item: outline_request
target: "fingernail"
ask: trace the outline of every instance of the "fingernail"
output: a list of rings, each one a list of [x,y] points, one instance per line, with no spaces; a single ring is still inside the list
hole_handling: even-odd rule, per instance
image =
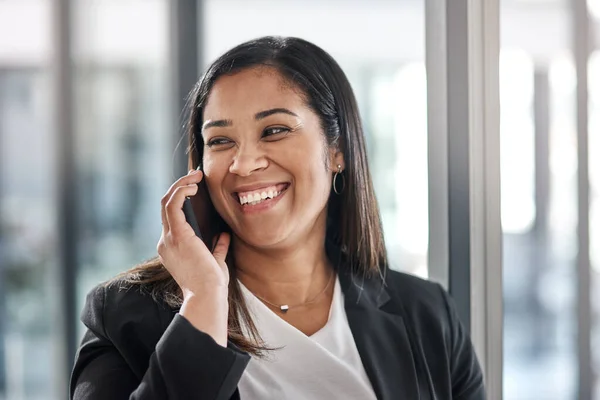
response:
[[[189,170],[188,173],[188,175],[194,172],[196,170]]]

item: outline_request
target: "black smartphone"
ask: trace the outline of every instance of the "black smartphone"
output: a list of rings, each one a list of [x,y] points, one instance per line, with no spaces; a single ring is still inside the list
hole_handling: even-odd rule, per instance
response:
[[[193,208],[190,198],[186,196],[182,209],[184,213],[187,222],[192,228],[197,236],[202,240],[202,236],[201,234],[199,225],[195,214]],[[200,170],[200,166],[196,169]]]
[[[183,205],[183,210],[186,220],[191,227],[199,238],[202,239],[202,237],[199,226],[198,222],[194,213],[190,198],[186,198]]]

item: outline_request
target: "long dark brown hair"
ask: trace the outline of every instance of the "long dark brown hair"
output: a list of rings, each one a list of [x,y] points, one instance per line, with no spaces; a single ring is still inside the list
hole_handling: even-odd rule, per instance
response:
[[[367,161],[365,139],[356,100],[348,79],[336,61],[326,52],[317,46],[302,39],[287,37],[264,37],[241,44],[225,53],[212,64],[189,95],[186,128],[188,138],[189,170],[202,165],[204,144],[201,132],[204,108],[212,88],[219,77],[233,74],[245,69],[260,66],[268,66],[274,68],[291,84],[302,91],[308,106],[319,116],[327,144],[343,152],[345,163],[344,177],[345,187],[340,196],[331,191],[328,203],[328,211],[326,241],[339,249],[344,258],[343,267],[352,269],[352,273],[363,277],[376,276],[383,278],[387,263],[387,258],[380,216]],[[240,349],[260,357],[267,348],[261,340],[244,301],[236,276],[235,261],[231,251],[227,258],[230,275],[229,296],[228,339]],[[182,300],[179,288],[159,259],[155,257],[118,276],[116,280],[122,284],[141,286],[157,301],[165,303],[176,310],[181,306]],[[208,246],[218,234],[229,229],[210,203],[206,190],[206,185],[201,185],[201,193],[193,198],[194,209],[201,223],[205,242]],[[247,326],[250,338],[243,335],[242,326]]]

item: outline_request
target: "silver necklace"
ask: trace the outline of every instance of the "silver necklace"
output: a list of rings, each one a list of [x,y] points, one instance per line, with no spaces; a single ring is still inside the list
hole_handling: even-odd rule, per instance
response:
[[[331,283],[332,279],[335,275],[335,272],[332,271],[329,279],[327,284],[323,290],[316,296],[312,300],[302,303],[297,304],[292,306],[285,304],[280,305],[272,303],[267,300],[256,294],[254,295],[262,301],[273,307],[278,309],[284,314],[288,312],[290,308],[294,308],[305,305],[312,304],[324,294],[329,287]]]

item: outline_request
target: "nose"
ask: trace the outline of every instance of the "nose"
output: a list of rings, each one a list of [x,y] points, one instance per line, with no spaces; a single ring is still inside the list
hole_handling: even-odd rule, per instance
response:
[[[267,168],[269,163],[264,153],[257,144],[245,144],[239,147],[231,164],[229,170],[230,173],[242,176],[248,176],[257,171]]]

